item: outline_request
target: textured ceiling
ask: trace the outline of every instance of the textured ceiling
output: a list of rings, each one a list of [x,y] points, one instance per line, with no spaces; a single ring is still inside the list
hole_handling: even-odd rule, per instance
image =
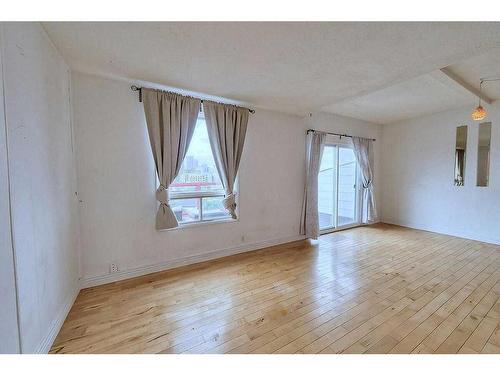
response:
[[[222,23],[87,23],[78,23],[43,23],[44,27],[55,44],[73,69],[90,72],[137,79],[240,101],[261,108],[267,108],[301,115],[322,109],[341,111],[346,99],[357,97],[374,113],[372,121],[377,120],[381,105],[391,109],[404,104],[401,92],[414,87],[423,92],[428,88],[437,90],[433,95],[439,98],[447,91],[426,79],[412,79],[500,46],[500,24],[496,23]],[[376,94],[373,103],[367,94],[408,80],[385,92],[391,99],[384,105],[384,95]],[[409,116],[418,110],[409,108]],[[444,104],[455,99],[444,98]]]
[[[438,70],[433,72],[374,91],[370,93],[341,101],[325,107],[321,110],[381,124],[392,123],[416,117],[461,107],[465,105],[470,105],[472,110],[473,106],[477,105],[478,98],[470,92]],[[486,77],[500,77],[500,49],[496,48],[487,52],[448,66],[447,69],[474,88],[479,89],[479,79]],[[484,83],[482,92],[491,99],[496,100],[500,99],[500,81]],[[484,107],[489,105],[483,102]]]
[[[469,84],[479,89],[480,78],[484,78],[493,77],[500,78],[500,48],[496,48],[484,54],[479,55],[452,65],[448,69],[465,80]],[[500,99],[500,81],[495,82],[483,83],[482,91],[490,98],[496,100]]]
[[[434,113],[447,109],[458,107],[468,104],[472,105],[477,102],[473,96],[455,88],[436,78],[434,74],[426,74],[368,94],[336,103],[323,109],[325,111],[339,114],[381,124],[391,123],[411,118]]]

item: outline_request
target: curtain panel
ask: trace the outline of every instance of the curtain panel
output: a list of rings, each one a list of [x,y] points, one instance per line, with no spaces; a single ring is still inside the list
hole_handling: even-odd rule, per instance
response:
[[[225,197],[223,201],[224,207],[230,214],[233,219],[237,219],[236,210],[236,204],[234,186],[239,167],[245,139],[249,114],[249,110],[245,108],[208,101],[204,101],[203,106],[210,143],[216,166],[225,191]]]
[[[168,92],[143,88],[142,91],[144,108],[150,142],[159,182],[159,186],[156,191],[156,197],[159,203],[156,219],[156,230],[173,228],[178,226],[177,220],[169,205],[168,188],[178,174],[192,137],[200,109],[201,100]]]
[[[373,162],[370,150],[372,146],[373,142],[371,139],[356,137],[352,137],[353,149],[361,172],[363,192],[362,205],[362,215],[361,219],[362,223],[368,224],[376,221],[377,216],[374,193],[373,190],[373,172],[372,168]]]
[[[300,234],[304,235],[308,238],[317,239],[319,235],[318,191],[318,178],[320,166],[326,135],[324,132],[315,131],[308,133],[306,143],[306,181],[304,191],[304,197],[303,204],[300,227]]]

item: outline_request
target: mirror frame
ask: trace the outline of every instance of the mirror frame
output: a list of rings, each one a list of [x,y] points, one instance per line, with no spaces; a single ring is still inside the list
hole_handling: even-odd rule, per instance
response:
[[[454,179],[454,186],[464,186],[465,184],[466,155],[467,151],[467,147],[468,125],[464,125],[456,127],[455,152]]]
[[[478,130],[477,151],[477,159],[476,182],[476,186],[481,187],[487,187],[489,186],[491,155],[491,138],[492,122],[484,122],[479,124]]]

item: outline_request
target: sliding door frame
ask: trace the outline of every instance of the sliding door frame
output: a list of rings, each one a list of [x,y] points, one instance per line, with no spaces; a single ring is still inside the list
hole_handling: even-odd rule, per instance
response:
[[[335,139],[328,139],[325,143],[325,147],[335,147],[335,173],[334,184],[336,185],[334,190],[333,205],[335,213],[333,220],[333,227],[328,227],[320,230],[320,235],[357,227],[362,225],[361,220],[361,211],[362,207],[361,196],[361,190],[360,188],[362,185],[359,167],[356,161],[356,169],[355,198],[355,219],[354,223],[338,226],[338,217],[339,173],[339,149],[344,148],[353,149],[351,141],[345,138],[339,139]]]

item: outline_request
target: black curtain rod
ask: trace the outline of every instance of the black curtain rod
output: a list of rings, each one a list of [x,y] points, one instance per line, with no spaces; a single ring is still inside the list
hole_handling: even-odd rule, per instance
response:
[[[139,102],[142,102],[142,87],[137,87],[139,86],[132,85],[131,88],[132,91],[139,91]],[[255,113],[255,110],[249,109],[248,110],[249,112],[253,114]],[[203,103],[203,100],[201,100],[201,103]]]
[[[330,135],[340,136],[338,137],[344,137],[353,138],[353,136],[345,134],[342,134],[330,132],[323,132]],[[312,129],[308,129],[306,133],[314,132],[317,130]],[[376,141],[376,139],[372,138],[366,138],[364,139],[369,139],[373,141]],[[365,138],[363,137],[358,137],[361,138]]]

